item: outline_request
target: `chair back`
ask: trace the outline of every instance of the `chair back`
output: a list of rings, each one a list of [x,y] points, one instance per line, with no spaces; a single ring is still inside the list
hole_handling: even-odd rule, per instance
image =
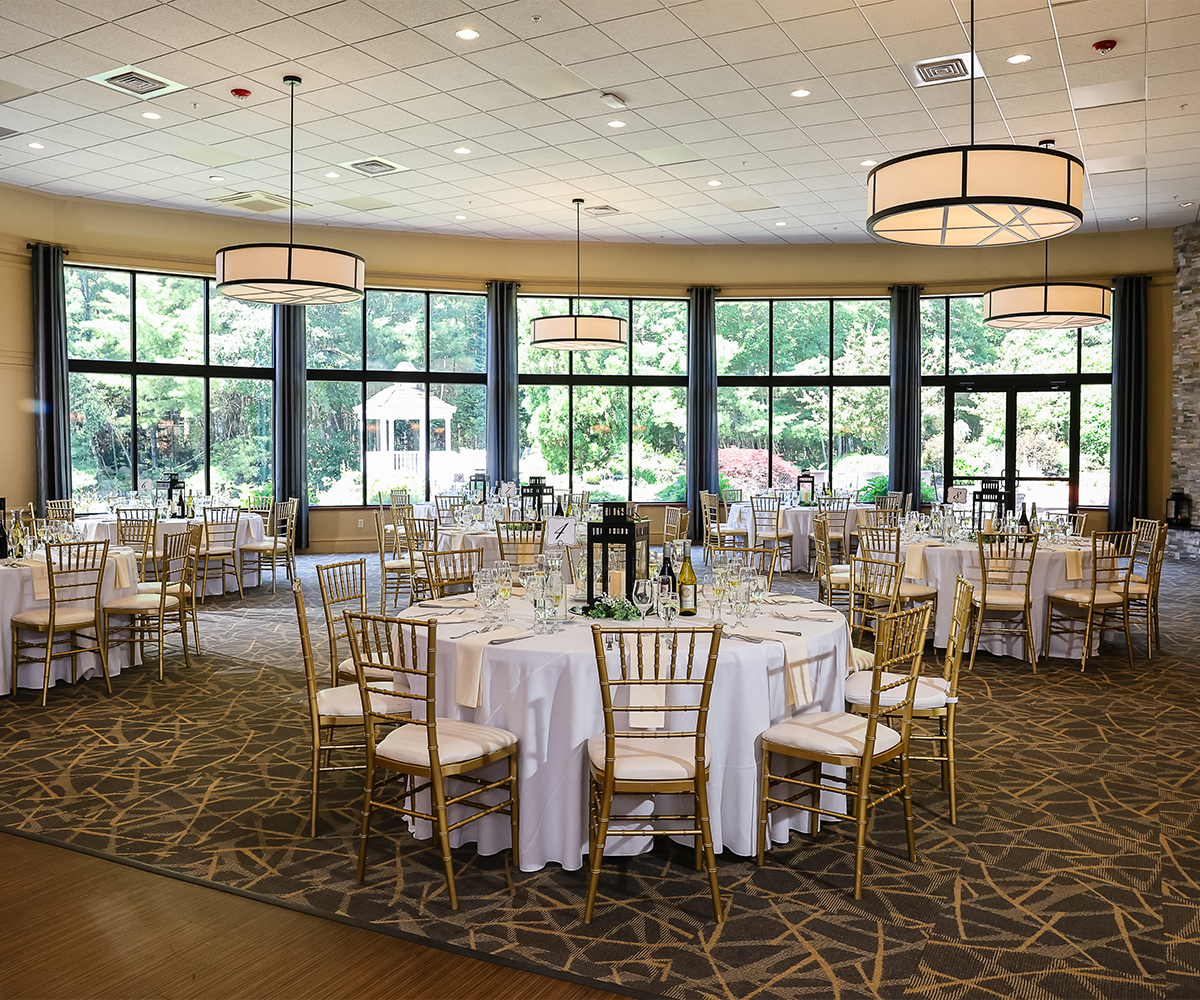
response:
[[[828,602],[832,595],[832,557],[829,536],[829,514],[820,513],[814,516],[812,523],[812,539],[815,556],[814,577],[818,584],[818,595],[820,600]]]
[[[873,526],[869,524],[858,528],[859,544],[859,552],[873,559],[898,561],[900,557],[900,528],[896,526]],[[884,512],[899,515],[899,510]],[[868,511],[869,514],[881,513],[878,511]]]
[[[53,631],[57,613],[67,609],[78,611],[83,604],[90,604],[97,619],[100,613],[100,594],[104,568],[109,546],[108,540],[97,542],[47,542],[45,550],[49,591],[49,627]]]
[[[863,524],[868,527],[899,527],[902,512],[899,508],[878,508],[874,509],[866,509],[859,512]]]
[[[1098,590],[1108,590],[1128,597],[1128,587],[1134,564],[1137,541],[1137,531],[1122,531],[1092,532],[1092,603],[1095,604],[1095,595]]]
[[[465,506],[466,498],[457,494],[438,494],[435,499],[439,525],[452,526],[456,523],[457,516]]]
[[[156,533],[157,512],[149,508],[117,508],[116,513],[116,545],[133,548],[143,560],[147,553],[154,550]]]
[[[957,699],[961,662],[963,654],[970,644],[970,621],[974,588],[966,578],[960,574],[956,580],[953,601],[951,622],[942,671],[943,678],[948,682],[948,698]]]
[[[318,688],[313,651],[308,624],[301,582],[298,578],[293,581],[292,587],[300,636],[311,727],[314,734],[319,729]]]
[[[339,654],[339,643],[347,638],[343,616],[343,611],[350,610],[364,613],[366,609],[366,557],[355,560],[349,560],[332,564],[318,565],[316,569],[325,613],[330,650],[330,665],[332,682],[335,686],[338,681],[338,664],[345,658]]]
[[[851,556],[850,623],[853,632],[861,633],[870,630],[878,639],[878,623],[881,618],[896,611],[899,601],[899,594],[902,577],[902,563],[894,559]]]
[[[721,502],[727,504],[737,503],[742,501],[742,490],[734,488],[725,488],[720,491]]]
[[[46,501],[47,519],[73,522],[75,519],[73,501],[69,499],[62,500],[50,500]]]
[[[875,497],[875,509],[878,511],[902,511],[903,505],[903,493],[888,493],[885,495]]]
[[[868,761],[873,753],[881,711],[880,700],[881,693],[900,687],[906,688],[903,700],[893,705],[889,703],[881,712],[891,720],[901,718],[901,739],[898,749],[901,754],[907,753],[913,709],[925,640],[932,608],[932,602],[879,616],[872,673],[871,701],[868,714],[864,757]],[[901,676],[885,682],[884,674]]]
[[[404,541],[410,556],[416,564],[416,553],[422,553],[436,551],[438,546],[438,520],[430,518],[418,518],[410,517],[404,519],[403,524]]]
[[[1013,533],[1002,533],[990,536],[991,541],[985,541],[985,536],[981,534],[978,541],[981,576],[981,600],[986,607],[988,589],[1023,591],[1028,600],[1030,582],[1038,541],[1038,535],[1024,535]]]
[[[718,523],[719,511],[719,500],[716,494],[702,491],[699,496],[704,535],[706,539],[714,535],[714,530]]]
[[[675,541],[680,536],[681,512],[679,507],[667,506],[664,511],[664,532],[663,537],[665,546]]]
[[[708,710],[723,626],[647,629],[591,625],[604,715],[606,772],[611,771],[616,754],[615,745],[617,738],[695,738],[696,775],[703,774]]]
[[[163,585],[160,590],[165,593],[167,587],[173,584],[187,583],[189,564],[194,565],[192,541],[194,535],[199,535],[199,525],[186,528],[182,531],[169,533],[163,536],[163,555],[160,567],[160,578]],[[179,595],[182,602],[183,595],[182,590]]]
[[[509,522],[497,522],[496,527],[500,556],[500,560],[505,560],[514,566],[532,563],[537,555],[544,551],[544,522],[511,521]]]
[[[1134,573],[1141,576],[1143,580],[1149,581],[1155,552],[1158,544],[1160,529],[1165,533],[1165,526],[1153,519],[1134,518],[1132,522],[1132,530],[1136,533]]]
[[[393,509],[398,507],[411,506],[411,495],[409,489],[392,489],[390,492],[390,502]]]
[[[431,589],[434,597],[440,597],[473,589],[473,578],[476,571],[482,568],[483,549],[454,550],[424,553]]]
[[[720,561],[738,561],[751,568],[756,572],[766,575],[768,580],[768,591],[771,589],[779,550],[774,546],[766,547],[719,546],[713,545],[711,549],[715,566]]]
[[[385,561],[396,558],[400,540],[393,531],[390,537],[386,534],[384,529],[385,521],[389,516],[385,511],[376,510],[372,513],[377,543],[377,549],[382,572]]]
[[[241,513],[240,507],[230,506],[211,506],[203,508],[206,548],[211,549],[235,549]]]
[[[779,528],[780,506],[779,497],[770,495],[756,495],[751,498],[751,503],[756,533],[777,533]]]
[[[822,495],[817,498],[818,513],[828,513],[828,529],[831,538],[840,537],[845,540],[850,499],[846,497],[839,497]]]

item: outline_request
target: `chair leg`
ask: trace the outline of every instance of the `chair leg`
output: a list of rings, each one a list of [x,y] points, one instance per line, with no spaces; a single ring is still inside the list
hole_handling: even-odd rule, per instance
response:
[[[715,918],[718,923],[723,922],[724,916],[720,898],[719,886],[715,864],[715,856],[712,838],[706,787],[707,775],[698,778],[696,782],[696,805],[707,873],[714,910]]]
[[[917,858],[915,839],[911,785],[910,761],[907,753],[900,756],[900,769],[903,786],[902,797],[905,817],[906,835],[909,858],[910,862],[916,862]]]
[[[981,635],[982,625],[984,618],[984,608],[980,604],[975,617],[975,627],[971,647],[971,654],[968,666],[968,670],[973,670],[977,651]]]
[[[955,758],[955,713],[956,705],[950,705],[943,723],[945,737],[944,746],[944,755],[946,759],[944,766],[945,782],[948,795],[950,819],[952,825],[957,825],[956,763]]]
[[[442,854],[451,908],[457,910],[458,904],[449,839],[447,828],[448,823],[446,813],[444,780],[441,774],[431,776],[431,791],[434,802],[434,809],[436,832]]]
[[[370,826],[373,804],[373,767],[368,765],[365,780],[364,798],[359,839],[359,849],[357,871],[357,880],[362,883],[365,872],[366,856],[370,833]],[[314,796],[312,807],[314,828],[315,824],[316,801]],[[314,774],[314,790],[317,780]],[[319,756],[319,750],[314,756]]]
[[[1025,624],[1025,636],[1024,641],[1027,646],[1033,674],[1037,674],[1037,668],[1038,652],[1034,642],[1032,622],[1032,613],[1030,604],[1027,601],[1024,612]]]
[[[519,871],[519,807],[518,754],[512,753],[509,758],[510,827],[512,846],[512,863],[514,870]]]
[[[854,872],[854,899],[861,899],[862,893],[863,867],[865,848],[869,790],[868,783],[870,766],[859,766],[859,771],[855,805],[856,837]]]
[[[757,826],[757,854],[756,859],[759,867],[763,867],[767,838],[768,798],[770,786],[770,768],[771,752],[764,747],[762,754],[761,782]]]
[[[584,923],[590,923],[592,918],[600,873],[600,868],[610,820],[612,797],[612,788],[606,783],[602,789],[600,805],[596,823],[595,841],[592,845],[590,855],[590,872],[588,892],[585,906]]]

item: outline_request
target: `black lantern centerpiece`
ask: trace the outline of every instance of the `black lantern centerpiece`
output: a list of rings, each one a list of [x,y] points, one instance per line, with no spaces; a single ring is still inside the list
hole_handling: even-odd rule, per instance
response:
[[[594,607],[600,595],[607,594],[612,597],[632,600],[634,584],[637,579],[650,579],[650,522],[648,518],[634,518],[632,505],[621,502],[604,502],[603,507],[603,520],[587,522],[587,558],[588,608]]]
[[[805,468],[797,478],[797,487],[798,501],[803,504],[810,505],[815,502],[815,478],[811,470]]]
[[[473,502],[482,503],[486,503],[488,498],[490,483],[490,477],[484,472],[476,472],[470,478],[468,486],[470,495]]]
[[[184,484],[175,472],[171,472],[164,478],[157,481],[155,485],[156,491],[156,504],[164,507],[169,511],[173,511],[175,504],[175,497],[176,493],[182,496]],[[162,496],[165,491],[165,498]]]
[[[1171,526],[1190,526],[1190,496],[1177,490],[1169,496],[1166,506],[1166,523]]]
[[[523,516],[529,516],[529,512],[535,512],[535,519],[543,520],[548,512],[543,509],[545,502],[553,503],[554,488],[546,483],[544,476],[531,476],[528,482],[521,486],[521,508]]]

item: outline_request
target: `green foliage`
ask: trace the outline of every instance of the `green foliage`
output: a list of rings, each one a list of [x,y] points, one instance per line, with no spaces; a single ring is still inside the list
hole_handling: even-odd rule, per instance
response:
[[[586,610],[586,616],[595,619],[603,619],[623,621],[636,621],[641,619],[641,611],[626,598],[614,598],[608,595],[599,595],[591,608]]]

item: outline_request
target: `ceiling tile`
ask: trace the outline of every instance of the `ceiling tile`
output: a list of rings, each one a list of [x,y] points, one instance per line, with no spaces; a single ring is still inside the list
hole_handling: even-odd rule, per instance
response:
[[[241,38],[291,59],[297,59],[341,46],[340,40],[294,19],[285,19],[276,22],[249,29],[241,33]]]
[[[722,58],[731,63],[735,63],[762,58],[791,55],[797,53],[797,46],[787,34],[775,24],[759,26],[721,34],[707,36],[708,43]]]
[[[321,7],[299,16],[300,21],[343,42],[352,44],[368,39],[390,34],[405,27],[381,11],[359,0],[342,0],[340,2]]]

